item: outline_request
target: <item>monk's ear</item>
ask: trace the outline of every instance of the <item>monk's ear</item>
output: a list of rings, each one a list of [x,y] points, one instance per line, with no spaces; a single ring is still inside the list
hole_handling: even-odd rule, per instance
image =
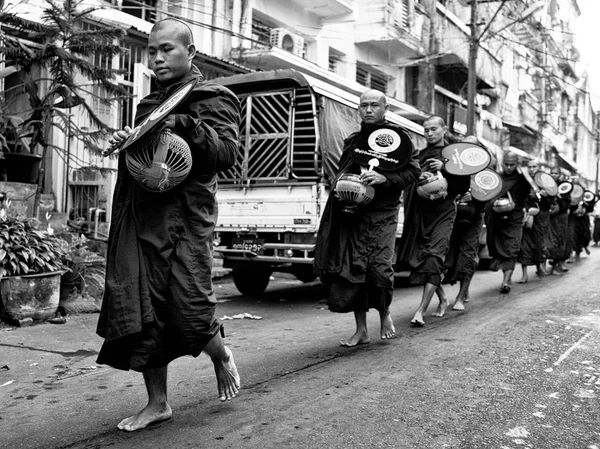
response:
[[[188,60],[192,61],[197,52],[196,48],[194,44],[190,44],[188,47]]]

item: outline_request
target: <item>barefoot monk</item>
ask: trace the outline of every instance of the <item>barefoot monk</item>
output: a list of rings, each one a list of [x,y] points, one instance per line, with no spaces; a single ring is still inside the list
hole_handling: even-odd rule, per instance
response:
[[[388,107],[385,96],[381,91],[369,90],[360,96],[359,112],[362,122],[360,131],[349,136],[344,142],[344,149],[339,164],[339,169],[333,185],[342,175],[349,174],[360,176],[361,182],[373,187],[374,195],[370,203],[360,205],[355,213],[344,212],[343,203],[332,193],[328,199],[318,231],[315,255],[315,271],[330,288],[328,303],[330,311],[342,313],[354,312],[356,331],[349,339],[339,342],[348,347],[369,343],[366,316],[369,309],[374,308],[380,313],[380,339],[395,338],[395,329],[389,310],[393,293],[394,271],[392,266],[401,192],[407,186],[416,181],[419,171],[416,153],[408,135],[399,127],[386,121],[384,116]],[[400,166],[386,169],[382,167],[390,159],[388,151],[384,149],[381,166],[361,163],[355,151],[370,152],[370,138],[378,132],[383,143],[394,143],[390,136],[402,136],[399,141],[406,151],[403,155],[408,160]]]
[[[216,174],[234,165],[238,145],[239,101],[229,90],[213,84],[202,82],[202,75],[192,63],[196,52],[189,27],[182,21],[166,19],[154,25],[149,36],[148,49],[150,66],[156,75],[158,89],[140,101],[137,109],[136,124],[142,123],[167,98],[184,83],[196,79],[195,89],[164,120],[161,126],[182,137],[189,146],[191,157],[188,176],[169,190],[160,191],[149,189],[133,177],[126,164],[126,155],[131,147],[119,153],[118,177],[114,195],[111,226],[107,251],[106,287],[96,333],[105,339],[97,361],[122,370],[134,370],[143,373],[149,403],[140,411],[122,420],[118,425],[120,430],[133,431],[170,418],[172,411],[167,399],[167,367],[174,359],[187,355],[196,357],[203,352],[211,358],[215,369],[219,398],[223,401],[233,399],[241,385],[231,351],[223,344],[221,324],[214,317],[216,301],[211,278],[212,250],[212,236],[217,218],[216,198]],[[110,142],[114,145],[122,144],[133,130],[127,127],[114,133]]]
[[[531,186],[523,175],[518,170],[519,159],[516,153],[509,151],[504,154],[502,165],[502,176],[503,185],[498,199],[490,202],[486,208],[487,243],[492,260],[490,268],[494,271],[502,270],[503,276],[500,293],[507,294],[512,290],[512,277],[521,245],[523,226],[525,201],[530,194]]]
[[[404,214],[405,218],[398,258],[411,267],[410,282],[419,285],[423,285],[421,301],[411,321],[411,325],[419,327],[425,325],[424,316],[434,294],[438,294],[439,304],[433,316],[440,317],[444,315],[448,302],[441,284],[445,258],[449,248],[450,238],[456,216],[456,204],[458,196],[466,192],[470,185],[470,176],[461,176],[450,174],[445,170],[442,150],[446,144],[445,137],[447,130],[444,120],[438,116],[430,116],[423,124],[427,146],[419,151],[419,162],[423,171],[422,180],[424,175],[433,176],[439,173],[447,180],[447,188],[444,192],[429,196],[421,196],[417,185],[411,186],[405,193]]]

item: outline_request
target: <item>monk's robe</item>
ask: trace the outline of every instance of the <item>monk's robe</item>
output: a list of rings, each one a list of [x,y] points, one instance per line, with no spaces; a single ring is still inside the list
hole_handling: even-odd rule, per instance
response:
[[[509,193],[515,204],[514,209],[508,212],[496,213],[492,208],[494,201],[490,201],[486,208],[487,244],[491,259],[490,269],[494,271],[501,270],[510,270],[514,269],[520,249],[523,229],[523,225],[525,201],[532,188],[523,175],[516,171],[509,175],[502,173],[503,186],[498,198],[508,197]]]
[[[375,190],[374,199],[368,204],[359,206],[359,213],[351,214],[342,212],[343,204],[332,192],[329,196],[321,219],[316,241],[314,266],[315,272],[330,289],[328,304],[330,311],[344,313],[354,311],[366,311],[372,308],[382,312],[391,304],[394,282],[393,259],[401,192],[409,185],[416,181],[420,171],[416,152],[410,145],[412,155],[409,162],[396,170],[386,171],[374,168],[386,177],[385,183],[372,186]],[[358,133],[354,133],[345,140],[336,180],[344,173],[360,174],[360,166],[352,158],[350,154],[352,143],[359,133],[370,133],[369,127],[363,125]],[[396,124],[386,123],[386,127],[396,128]]]
[[[428,283],[439,286],[444,268],[444,262],[449,246],[450,238],[456,215],[456,204],[457,196],[467,191],[470,185],[470,176],[457,176],[448,173],[442,168],[442,174],[448,182],[448,195],[444,198],[432,200],[420,197],[417,192],[417,184],[412,185],[405,191],[404,200],[404,213],[405,217],[403,233],[399,244],[398,257],[400,261],[408,265],[411,269],[410,282],[414,284],[423,284]],[[427,160],[432,158],[445,161],[441,153],[443,147],[430,145],[419,151],[419,163],[423,166]]]
[[[578,205],[570,206],[568,220],[570,250],[578,254],[580,254],[584,248],[589,245],[591,238],[589,213],[593,211],[593,205],[582,203],[582,207],[580,209]]]
[[[554,263],[564,261],[569,257],[570,253],[567,242],[568,238],[568,219],[570,200],[570,195],[566,194],[567,195],[560,195],[556,197],[556,203],[558,206],[558,211],[550,216],[550,223],[548,235],[549,236],[548,247],[548,258]]]
[[[125,163],[125,150],[119,154],[117,182],[115,188],[107,251],[107,265],[105,291],[96,332],[105,339],[98,357],[98,363],[110,365],[118,369],[142,371],[165,366],[175,358],[185,355],[199,356],[209,341],[220,331],[221,326],[214,317],[216,301],[211,279],[212,263],[212,236],[217,218],[217,205],[215,195],[217,187],[217,173],[233,166],[238,150],[240,107],[237,97],[229,90],[216,84],[202,82],[199,70],[195,66],[180,82],[170,85],[159,85],[158,90],[141,100],[137,109],[136,124],[140,123],[180,86],[194,77],[199,82],[187,98],[177,106],[170,116],[173,131],[183,137],[190,146],[193,161],[190,173],[180,184],[170,190],[160,193],[148,191],[130,175]]]
[[[483,224],[483,216],[485,207],[487,203],[474,200],[467,202],[464,208],[459,206],[450,241],[449,248],[444,264],[446,271],[444,276],[443,283],[453,285],[457,282],[465,280],[471,279],[478,267],[479,261],[480,237]]]
[[[542,197],[539,199],[530,196],[526,201],[525,207],[527,211],[531,206],[539,209],[539,213],[533,217],[533,224],[530,228],[526,226],[523,228],[523,232],[518,260],[521,264],[527,266],[540,264],[545,258],[545,249],[544,238],[545,234],[548,230],[549,222],[549,211],[552,201],[552,197]]]

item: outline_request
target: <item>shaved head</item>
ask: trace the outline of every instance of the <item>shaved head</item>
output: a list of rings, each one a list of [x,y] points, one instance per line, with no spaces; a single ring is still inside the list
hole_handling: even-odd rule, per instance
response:
[[[372,89],[371,89],[361,94],[360,99],[361,102],[366,99],[374,99],[380,102],[385,106],[387,103],[386,95],[382,92],[378,90]]]
[[[151,30],[151,33],[166,30],[173,34],[174,37],[182,43],[186,47],[193,43],[193,37],[192,32],[189,26],[184,22],[180,20],[171,18],[167,18],[159,21],[155,23]]]
[[[509,151],[505,153],[503,160],[506,162],[518,163],[519,159],[517,154],[511,151]]]
[[[424,125],[433,123],[439,126],[440,127],[446,127],[445,122],[443,118],[439,116],[433,115],[432,115],[425,120]]]

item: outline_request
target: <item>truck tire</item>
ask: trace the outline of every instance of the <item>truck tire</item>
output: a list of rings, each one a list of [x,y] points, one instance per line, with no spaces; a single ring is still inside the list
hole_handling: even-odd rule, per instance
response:
[[[232,271],[232,275],[234,283],[239,292],[246,296],[250,296],[253,297],[262,295],[267,287],[273,270],[270,265],[261,263],[245,262],[240,262]]]
[[[293,273],[297,279],[305,283],[313,282],[318,276],[314,273],[312,265],[303,265],[294,270]]]

